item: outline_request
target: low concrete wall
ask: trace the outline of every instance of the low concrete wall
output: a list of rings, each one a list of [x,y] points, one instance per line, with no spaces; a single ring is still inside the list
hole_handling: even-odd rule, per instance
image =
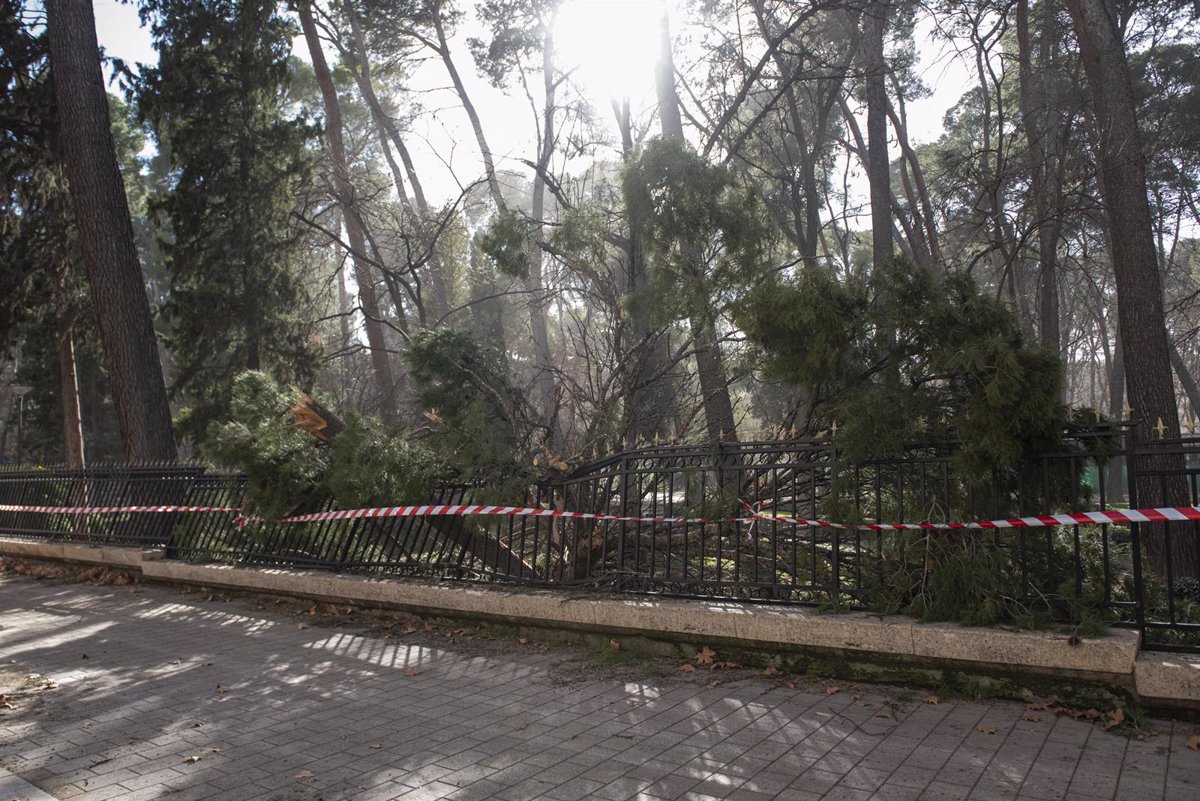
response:
[[[198,565],[162,559],[160,552],[0,539],[0,555],[104,565],[138,571],[147,580],[393,608],[415,612],[539,627],[640,635],[654,639],[731,643],[758,650],[797,651],[812,649],[913,664],[931,664],[944,668],[1070,679],[1102,684],[1162,706],[1200,707],[1200,658],[1139,652],[1137,633],[1115,629],[1109,637],[1072,642],[1068,636],[1050,633],[918,623],[909,618],[856,613],[820,614],[808,609],[705,600],[680,600],[651,597],[586,595],[495,586],[441,583],[419,580],[384,580],[327,573]]]

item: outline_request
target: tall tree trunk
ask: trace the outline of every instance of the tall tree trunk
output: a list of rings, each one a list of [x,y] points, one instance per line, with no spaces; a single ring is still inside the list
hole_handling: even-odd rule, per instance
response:
[[[1111,0],[1067,0],[1089,86],[1089,94],[1098,133],[1096,160],[1100,189],[1106,217],[1117,291],[1119,321],[1127,383],[1139,442],[1157,440],[1156,425],[1160,420],[1168,437],[1179,436],[1180,430],[1170,362],[1170,345],[1166,328],[1151,214],[1148,202],[1143,150],[1138,125],[1137,106],[1123,41],[1117,27],[1117,12]],[[1137,483],[1138,503],[1144,506],[1170,506],[1188,502],[1182,456],[1143,457],[1141,462],[1147,469],[1175,474],[1179,480],[1161,480],[1156,476],[1142,476]],[[1196,549],[1186,536],[1174,536],[1169,550],[1160,526],[1146,526],[1146,546],[1152,565],[1163,576],[1169,559],[1177,577],[1197,575]]]
[[[884,58],[884,36],[889,8],[887,2],[871,2],[863,14],[864,50],[863,63],[866,87],[868,156],[867,167],[870,192],[872,226],[873,262],[877,268],[889,260],[894,252],[890,176],[890,161],[888,156],[887,121],[886,64]]]
[[[704,307],[691,309],[689,315],[708,437],[713,445],[725,441],[737,442],[736,427],[729,390],[729,386],[717,333],[713,311],[705,298]],[[656,84],[660,122],[663,137],[686,145],[675,84],[672,44],[668,17],[664,9],[661,19],[660,55],[656,68]],[[687,268],[696,280],[702,277],[702,255],[695,243],[681,241],[679,245]]]
[[[1200,387],[1181,355],[1177,346],[1172,343],[1170,353],[1171,364],[1188,400],[1193,413],[1200,412]]]
[[[326,118],[325,131],[333,166],[333,182],[338,204],[342,211],[351,251],[351,256],[365,319],[365,327],[375,380],[380,396],[381,417],[388,422],[396,421],[397,386],[388,354],[375,287],[373,272],[367,260],[367,247],[363,223],[355,204],[342,132],[342,117],[339,101],[317,32],[310,3],[302,2],[299,6],[299,16],[323,102]]]
[[[1050,0],[1043,0],[1038,64],[1034,64],[1029,17],[1029,0],[1017,0],[1016,21],[1020,83],[1019,99],[1023,126],[1026,135],[1031,185],[1035,208],[1040,273],[1039,288],[1039,331],[1041,341],[1057,353],[1062,354],[1062,342],[1059,301],[1057,249],[1061,226],[1058,204],[1061,187],[1061,174],[1058,167],[1062,128],[1057,99],[1056,29],[1057,25],[1056,4]]]
[[[627,355],[620,360],[624,371],[624,396],[621,440],[637,443],[651,442],[661,435],[669,435],[672,415],[673,381],[668,374],[670,357],[665,336],[650,323],[648,305],[634,301],[631,305],[628,329],[629,345],[622,345],[620,352]],[[644,246],[638,234],[639,227],[626,207],[626,224],[629,235],[624,243],[627,293],[634,298],[649,282]],[[626,98],[620,103],[614,101],[613,106],[622,141],[622,159],[627,164],[634,156],[630,101]]]
[[[371,73],[370,58],[356,13],[351,4],[347,9],[349,15],[353,40],[352,48],[348,54],[352,65],[351,71],[361,94],[367,103],[379,132],[379,137],[387,154],[397,190],[403,203],[408,206],[404,182],[390,154],[389,141],[396,149],[404,164],[413,198],[423,226],[433,218],[408,150],[393,119],[384,109],[375,91]],[[430,262],[430,277],[434,293],[433,318],[440,318],[450,310],[449,292],[443,266],[437,254],[433,252]],[[437,243],[430,243],[431,251]]]
[[[81,469],[86,465],[80,408],[77,365],[71,321],[65,313],[60,313],[56,321],[56,335],[59,362],[63,412],[63,429],[66,463],[70,469]]]
[[[941,254],[938,229],[936,223],[934,207],[929,194],[922,166],[915,150],[911,145],[907,133],[907,116],[905,100],[894,70],[889,70],[889,75],[896,97],[896,103],[888,105],[888,115],[892,122],[900,148],[911,169],[913,185],[916,190],[919,206],[913,206],[914,226],[923,226],[924,235],[933,269],[939,274],[944,272]]]
[[[107,97],[101,71],[91,0],[56,0],[47,4],[47,23],[58,116],[58,136],[69,180],[80,245],[98,320],[127,462],[173,461],[177,454],[172,429],[171,416],[144,283],[136,249],[126,194],[114,149]]]
[[[498,209],[504,210],[506,206],[497,178],[492,151],[487,142],[477,110],[471,100],[451,55],[442,17],[441,2],[434,2],[433,7],[433,19],[437,40],[437,53],[442,60],[456,92],[467,114],[481,154],[485,169],[485,176],[493,199]]]
[[[555,451],[558,432],[553,361],[550,351],[546,310],[546,296],[543,278],[543,255],[540,245],[544,235],[545,174],[553,153],[555,140],[556,85],[554,73],[553,17],[545,27],[542,50],[544,94],[542,136],[532,188],[532,223],[529,241],[529,273],[525,283],[529,294],[529,308],[532,340],[534,348],[534,403],[547,427],[547,442],[550,449]]]

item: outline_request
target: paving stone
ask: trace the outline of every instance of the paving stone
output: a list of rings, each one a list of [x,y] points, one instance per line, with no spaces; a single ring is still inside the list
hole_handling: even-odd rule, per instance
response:
[[[1141,743],[1065,717],[1026,722],[1024,705],[944,700],[937,706],[896,700],[883,691],[863,691],[860,708],[845,693],[829,696],[821,685],[791,690],[750,678],[705,688],[706,676],[626,679],[596,669],[564,683],[554,674],[561,655],[531,650],[481,654],[446,645],[375,638],[347,630],[299,627],[294,619],[242,603],[206,603],[200,597],[149,586],[136,596],[118,588],[42,582],[0,575],[0,663],[53,678],[59,686],[43,695],[44,715],[15,709],[0,719],[0,768],[64,801],[214,800],[437,801],[716,801],[1194,801],[1200,797],[1200,756],[1185,747],[1196,725],[1152,720],[1159,736]],[[893,717],[876,717],[885,705]]]

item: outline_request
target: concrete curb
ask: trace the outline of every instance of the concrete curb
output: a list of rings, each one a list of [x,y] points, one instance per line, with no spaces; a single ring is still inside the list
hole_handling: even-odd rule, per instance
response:
[[[148,580],[351,603],[541,627],[644,635],[653,638],[697,642],[709,639],[738,643],[748,648],[781,650],[826,649],[836,652],[983,671],[1013,672],[1102,683],[1156,704],[1181,707],[1200,707],[1200,657],[1139,652],[1139,637],[1134,631],[1114,630],[1110,636],[1071,644],[1067,636],[1048,633],[965,627],[952,624],[922,624],[905,617],[884,617],[859,613],[818,614],[809,609],[730,602],[642,597],[584,595],[506,587],[441,583],[419,580],[385,580],[328,573],[189,564],[160,558],[162,552],[0,539],[0,555],[104,565],[138,571]]]

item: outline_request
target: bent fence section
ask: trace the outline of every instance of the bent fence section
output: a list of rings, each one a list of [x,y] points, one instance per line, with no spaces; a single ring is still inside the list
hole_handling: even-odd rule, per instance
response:
[[[1027,460],[1020,468],[973,474],[952,445],[916,445],[901,459],[851,462],[835,443],[803,440],[704,446],[654,446],[612,455],[505,503],[634,518],[638,520],[440,515],[287,523],[219,511],[67,513],[0,511],[0,536],[164,548],[169,559],[484,581],[896,611],[946,619],[963,610],[939,608],[950,598],[966,604],[978,618],[1098,620],[1142,630],[1147,648],[1200,650],[1200,523],[1192,521],[953,531],[876,531],[797,524],[781,517],[849,523],[958,522],[1138,506],[1139,498],[1174,505],[1200,505],[1200,437],[1138,445],[1107,430],[1078,432],[1062,451]],[[247,501],[246,479],[193,466],[0,469],[0,506],[99,507],[168,506],[243,509]],[[444,486],[430,504],[480,503],[476,488]]]

